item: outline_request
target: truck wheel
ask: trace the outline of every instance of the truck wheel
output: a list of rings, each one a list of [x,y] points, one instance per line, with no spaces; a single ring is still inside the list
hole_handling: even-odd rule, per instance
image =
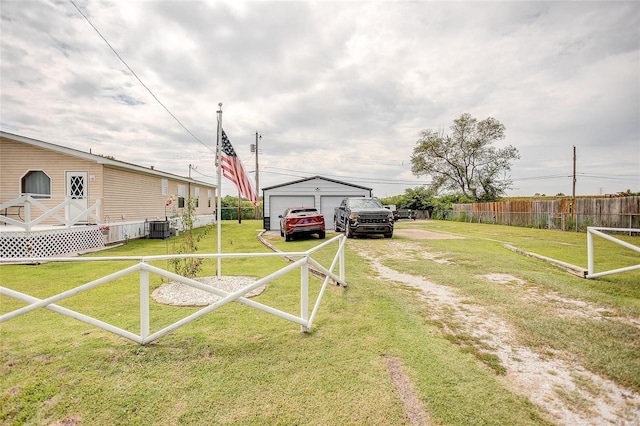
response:
[[[287,234],[285,234],[285,241],[287,241],[287,242],[292,240],[292,236]]]
[[[392,238],[392,235],[394,234],[390,233],[385,233],[384,236],[386,238]]]
[[[334,216],[334,229],[337,233],[337,231],[341,231],[340,227],[338,226],[338,222],[336,218]]]
[[[325,239],[326,233],[325,235],[325,231],[320,231],[318,234],[319,239]]]

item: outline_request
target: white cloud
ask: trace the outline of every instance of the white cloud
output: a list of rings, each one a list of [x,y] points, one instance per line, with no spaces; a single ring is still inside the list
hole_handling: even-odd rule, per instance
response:
[[[215,175],[211,149],[215,146],[217,102],[223,102],[223,124],[247,170],[253,170],[255,160],[249,149],[257,130],[261,135],[261,187],[318,174],[372,187],[377,196],[393,195],[428,181],[411,175],[410,157],[420,129],[448,129],[454,119],[467,111],[481,120],[491,115],[507,126],[507,138],[500,143],[517,146],[522,158],[514,163],[512,171],[517,189],[510,194],[568,193],[572,146],[577,146],[579,165],[578,189],[582,195],[640,188],[640,4],[632,2],[332,2],[75,1],[80,8],[154,95],[148,92],[69,2],[8,1],[2,5],[0,126],[2,130],[94,152],[184,175],[190,163],[198,166],[198,174]],[[152,96],[156,96],[200,141],[193,139]],[[229,182],[223,182],[223,192],[236,193]]]

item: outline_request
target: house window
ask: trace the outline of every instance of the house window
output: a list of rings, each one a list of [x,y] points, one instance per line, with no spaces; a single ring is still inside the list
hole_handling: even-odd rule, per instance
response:
[[[30,171],[21,178],[21,192],[24,194],[31,194],[33,198],[49,199],[51,194],[51,181],[48,175],[42,171],[39,170],[35,171]]]
[[[199,206],[200,190],[201,189],[196,187],[194,190],[195,203],[194,204],[195,208],[198,208]]]
[[[185,197],[186,189],[185,185],[178,185],[178,208],[184,208],[185,206]]]
[[[162,195],[164,196],[168,195],[168,179],[164,179],[164,177],[161,181],[162,187]]]
[[[212,200],[212,191],[210,190],[208,190],[207,195],[208,204],[208,208],[211,208]]]

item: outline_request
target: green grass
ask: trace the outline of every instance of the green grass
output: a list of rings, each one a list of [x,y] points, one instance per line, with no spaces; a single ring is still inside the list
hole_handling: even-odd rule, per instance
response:
[[[457,266],[439,265],[433,262],[417,262],[413,259],[388,261],[389,266],[459,289],[474,302],[494,311],[516,328],[520,342],[542,352],[548,348],[564,351],[569,357],[577,359],[590,369],[636,391],[640,391],[640,328],[621,319],[628,318],[637,320],[640,316],[640,270],[588,280],[576,277],[541,261],[513,253],[502,246],[506,242],[525,250],[574,264],[587,264],[586,234],[582,234],[492,225],[430,221],[417,223],[401,223],[400,227],[416,227],[433,231],[453,233],[468,237],[460,240],[424,240],[419,243],[425,251],[444,252]],[[602,316],[609,320],[574,316],[559,316],[551,303],[531,303],[525,296],[532,287],[540,293],[587,303],[602,309]],[[637,253],[603,239],[595,239],[594,243],[601,256],[595,261],[603,270],[640,263]],[[488,273],[502,273],[512,275],[525,281],[524,286],[497,284],[491,284],[479,276]],[[640,246],[640,237],[621,236],[622,239]]]
[[[373,424],[409,425],[386,368],[386,356],[399,357],[434,425],[549,425],[544,414],[527,400],[510,392],[501,381],[500,366],[491,355],[469,352],[467,344],[444,335],[438,325],[428,320],[425,305],[401,284],[379,281],[353,248],[363,242],[382,252],[389,239],[349,240],[347,244],[347,289],[331,286],[325,294],[311,333],[302,334],[298,325],[233,302],[145,347],[72,319],[41,309],[0,324],[0,425],[38,425],[66,421],[108,425],[223,424],[262,425]],[[507,227],[428,221],[398,225],[467,235],[468,240],[426,240],[418,242],[425,250],[445,253],[456,265],[445,265],[412,259],[387,261],[391,266],[459,289],[472,301],[491,308],[517,327],[519,340],[536,348],[557,347],[575,354],[597,371],[638,390],[640,336],[617,323],[597,323],[541,317],[548,307],[528,306],[518,299],[518,289],[491,284],[475,276],[483,272],[508,272],[544,289],[606,306],[612,313],[640,317],[638,275],[634,273],[586,281],[502,248],[502,241],[549,256],[544,248],[566,243],[580,251],[580,234],[522,230],[522,234]],[[69,263],[0,266],[0,285],[42,298],[47,297],[122,268],[123,262],[101,262],[93,264]],[[137,274],[59,303],[137,332],[138,311]],[[267,252],[256,238],[259,221],[223,222],[223,252]],[[300,273],[291,273],[273,283],[255,300],[298,315]],[[223,259],[222,274],[261,277],[285,265],[280,258]],[[143,255],[172,253],[174,240],[138,240],[98,255]],[[187,315],[196,309],[152,304],[152,331]],[[286,242],[276,237],[273,242],[284,251],[303,251],[318,243],[315,239]],[[216,233],[211,231],[199,242],[199,252],[216,252]],[[0,313],[8,312],[24,304],[0,295]],[[313,256],[325,265],[331,260],[335,246]],[[215,275],[216,260],[207,260],[201,275]],[[564,261],[580,264],[580,255],[568,252]],[[321,281],[311,278],[312,298],[317,294]],[[151,287],[162,285],[161,279],[152,276]]]

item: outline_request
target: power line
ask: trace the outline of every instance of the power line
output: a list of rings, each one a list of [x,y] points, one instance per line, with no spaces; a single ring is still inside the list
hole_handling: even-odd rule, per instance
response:
[[[107,45],[110,49],[146,90],[147,90],[160,106],[162,106],[173,119],[190,135],[197,141],[211,151],[216,152],[203,142],[184,125],[162,102],[158,98],[119,54],[112,46],[109,42],[80,9],[73,0],[69,0],[69,1],[100,37]]]
[[[632,176],[630,175],[625,177],[623,176],[615,176],[599,175],[580,173],[578,173],[578,175],[584,177],[600,179],[617,180],[627,180],[635,178],[637,178],[637,176]]]
[[[218,176],[213,176],[205,174],[199,171],[195,168],[191,168],[192,171],[197,173],[202,176],[210,178],[215,178]]]
[[[511,180],[515,181],[513,182],[518,181],[532,180],[549,179],[568,178],[572,177],[571,176],[564,174],[559,174],[555,175],[551,175],[535,176],[518,178],[514,178]]]
[[[350,182],[355,182],[376,184],[391,184],[414,185],[421,185],[422,183],[415,181],[408,181],[387,179],[360,177],[346,176],[339,176],[323,174],[321,176],[334,179],[349,179]],[[286,169],[281,169],[270,167],[266,169],[273,169],[289,171],[293,173],[285,173],[261,170],[261,173],[276,175],[289,176],[301,178],[306,178],[310,176],[309,172]],[[310,175],[315,177],[315,174]]]
[[[605,175],[601,175],[582,173],[577,173],[577,176],[580,177],[600,179],[617,180],[627,180],[635,178],[635,176]],[[562,174],[557,174],[555,175],[548,175],[534,176],[518,178],[512,178],[513,182],[520,181],[532,180],[555,179],[559,179],[572,178],[572,175]]]

